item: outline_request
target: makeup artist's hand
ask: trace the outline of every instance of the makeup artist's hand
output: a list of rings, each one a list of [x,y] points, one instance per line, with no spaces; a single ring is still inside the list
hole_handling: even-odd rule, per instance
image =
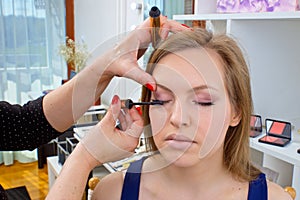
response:
[[[102,163],[119,160],[123,158],[128,157],[133,154],[134,149],[136,148],[138,144],[139,138],[143,130],[143,120],[141,116],[134,106],[132,109],[127,109],[126,112],[121,112],[121,102],[118,96],[116,94],[113,98],[112,103],[108,111],[105,116],[96,126],[91,129],[81,142],[86,149],[98,162]],[[121,122],[122,130],[115,127],[116,122],[117,118]]]
[[[147,73],[139,67],[137,62],[139,58],[143,55],[151,42],[151,32],[150,19],[148,18],[140,25],[134,30],[120,43],[109,53],[109,57],[113,58],[111,62],[103,74],[104,77],[108,77],[109,81],[113,76],[120,76],[130,78],[147,87],[151,90],[155,90],[156,86],[155,81],[152,76]],[[160,28],[160,35],[162,40],[166,39],[170,31],[171,32],[176,33],[182,31],[191,29],[181,24],[176,21],[167,19],[168,18],[161,15],[160,18],[161,27]]]
[[[92,169],[101,164],[112,161],[116,161],[129,156],[133,154],[134,149],[137,147],[139,139],[143,129],[143,122],[142,118],[134,106],[131,110],[127,110],[124,116],[121,111],[121,102],[118,96],[114,96],[112,103],[105,116],[97,125],[93,127],[79,143],[66,160],[60,173],[48,194],[46,199],[52,200],[53,199],[81,199],[88,177]],[[122,124],[124,131],[115,128],[116,119],[119,119]]]

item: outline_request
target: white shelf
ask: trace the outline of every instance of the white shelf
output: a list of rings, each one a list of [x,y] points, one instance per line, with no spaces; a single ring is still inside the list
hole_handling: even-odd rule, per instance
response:
[[[250,138],[250,147],[259,151],[264,152],[264,153],[279,159],[291,164],[295,165],[300,166],[300,154],[297,153],[297,149],[300,148],[300,143],[296,142],[291,142],[284,147],[280,147],[272,145],[259,142],[258,139],[264,135],[262,135],[255,138]]]
[[[195,15],[191,14],[187,15],[173,15],[173,19],[176,20],[228,20],[232,19],[241,20],[265,19],[300,19],[300,11],[296,11],[294,12],[271,12],[251,13],[217,13],[207,14]]]

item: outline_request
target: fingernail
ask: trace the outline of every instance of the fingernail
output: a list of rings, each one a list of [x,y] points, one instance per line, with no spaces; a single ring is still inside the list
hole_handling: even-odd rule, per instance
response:
[[[154,87],[149,83],[145,84],[145,88],[146,86],[149,90],[154,91]]]
[[[119,99],[117,95],[114,95],[113,99],[112,100],[112,104],[117,104]]]
[[[187,28],[191,28],[189,26],[185,24],[180,24],[183,26]]]
[[[142,115],[142,112],[141,107],[136,107],[136,108],[140,115]]]

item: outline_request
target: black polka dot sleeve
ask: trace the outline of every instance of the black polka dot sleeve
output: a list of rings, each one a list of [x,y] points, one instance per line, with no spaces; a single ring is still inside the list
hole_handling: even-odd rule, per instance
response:
[[[0,183],[0,200],[8,200],[8,199],[7,195],[5,191],[1,185]]]
[[[28,150],[32,150],[43,144],[47,143],[52,139],[57,137],[61,133],[55,130],[48,122],[44,114],[42,105],[43,101],[43,96],[35,100],[30,101],[22,106],[18,105],[12,105],[4,101],[0,101],[0,150],[5,151]]]

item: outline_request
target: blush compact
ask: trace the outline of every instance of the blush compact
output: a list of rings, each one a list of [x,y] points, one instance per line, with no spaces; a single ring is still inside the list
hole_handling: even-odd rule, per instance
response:
[[[260,115],[251,115],[250,126],[250,131],[249,136],[254,138],[255,137],[256,137],[262,133],[262,120]]]
[[[290,122],[282,121],[271,119],[267,119],[265,120],[266,130],[266,135],[259,139],[259,142],[270,144],[283,147],[287,145],[291,140],[291,124]]]

